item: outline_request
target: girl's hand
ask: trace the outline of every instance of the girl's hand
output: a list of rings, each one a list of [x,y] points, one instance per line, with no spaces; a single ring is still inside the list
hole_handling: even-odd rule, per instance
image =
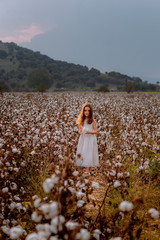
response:
[[[88,131],[89,130],[85,127],[83,127],[82,132],[82,134],[86,134]]]
[[[87,134],[85,133],[87,132],[85,127],[83,127],[82,132],[83,134]]]
[[[82,135],[82,130],[79,130],[79,134]]]
[[[86,134],[97,134],[97,131],[93,131],[91,132],[86,132]]]

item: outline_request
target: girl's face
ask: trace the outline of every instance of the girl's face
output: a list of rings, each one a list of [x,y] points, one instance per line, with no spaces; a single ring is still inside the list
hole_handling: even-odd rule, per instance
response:
[[[85,107],[84,110],[84,115],[87,119],[89,116],[90,112],[90,108],[89,107]]]

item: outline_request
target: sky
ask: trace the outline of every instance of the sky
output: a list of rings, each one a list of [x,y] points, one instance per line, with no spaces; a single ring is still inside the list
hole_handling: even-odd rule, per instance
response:
[[[0,0],[0,40],[4,42],[15,42],[20,46],[25,47],[34,51],[38,51],[54,59],[87,66],[89,69],[93,67],[101,71],[102,73],[114,71],[134,77],[139,77],[143,80],[153,83],[160,81],[160,0]]]

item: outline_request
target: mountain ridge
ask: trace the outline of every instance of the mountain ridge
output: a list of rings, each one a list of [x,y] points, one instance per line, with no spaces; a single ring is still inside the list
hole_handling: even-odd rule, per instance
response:
[[[156,85],[145,82],[138,77],[132,77],[114,71],[102,73],[98,70],[94,68],[89,69],[87,66],[83,66],[79,64],[69,63],[65,61],[55,60],[51,58],[46,55],[42,54],[38,51],[35,52],[29,49],[21,47],[14,43],[4,43],[0,40],[0,84],[8,85],[11,90],[16,91],[25,91],[36,90],[33,88],[29,87],[28,80],[29,75],[34,69],[38,69],[43,68],[47,70],[50,76],[51,80],[51,85],[48,91],[73,90],[95,90],[103,86],[108,86],[109,90],[113,90],[118,91],[124,90],[125,84],[131,84],[134,86],[134,90],[137,91],[141,90],[144,91],[148,90],[152,91],[156,91]]]

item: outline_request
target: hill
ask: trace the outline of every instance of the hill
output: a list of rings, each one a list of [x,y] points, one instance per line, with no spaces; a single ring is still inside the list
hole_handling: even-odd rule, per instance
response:
[[[28,79],[34,69],[39,69],[47,71],[50,77],[49,91],[64,90],[95,90],[102,86],[107,86],[111,90],[123,90],[126,84],[131,85],[134,90],[143,91],[155,91],[157,86],[143,81],[137,77],[130,77],[126,75],[116,72],[106,72],[105,74],[94,68],[89,69],[88,67],[77,64],[68,63],[64,61],[60,61],[54,60],[49,57],[38,52],[33,51],[19,46],[14,43],[4,43],[0,40],[0,85],[5,87],[14,91],[29,91],[35,89],[34,85],[30,84]]]

